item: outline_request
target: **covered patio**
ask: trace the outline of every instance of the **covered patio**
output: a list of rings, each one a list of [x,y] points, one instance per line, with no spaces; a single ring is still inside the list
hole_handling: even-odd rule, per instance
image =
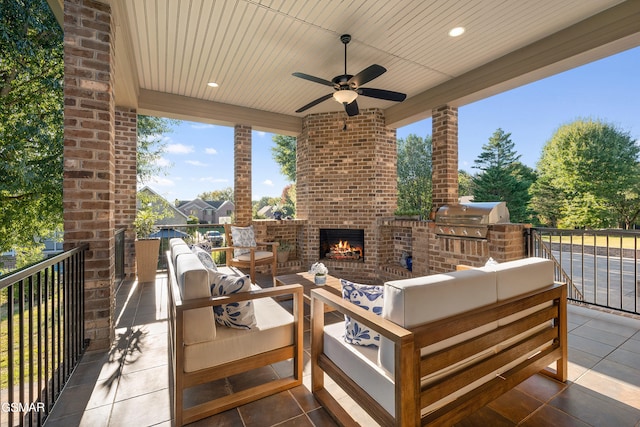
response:
[[[317,260],[320,229],[356,228],[364,232],[367,254],[362,264],[331,263],[330,270],[347,279],[375,282],[409,275],[387,263],[409,244],[415,255],[413,276],[451,270],[458,262],[479,265],[490,256],[500,261],[523,257],[522,224],[506,224],[492,230],[493,238],[479,244],[438,237],[432,222],[406,222],[392,219],[396,204],[396,128],[431,116],[433,145],[433,208],[457,202],[458,147],[457,126],[460,106],[627,49],[640,45],[640,3],[634,0],[515,2],[385,2],[207,1],[48,0],[65,29],[65,101],[64,220],[66,249],[88,242],[85,277],[85,330],[91,346],[64,393],[96,391],[96,401],[71,398],[72,409],[60,402],[48,423],[63,422],[65,415],[118,423],[120,407],[129,423],[137,412],[148,418],[138,422],[144,425],[170,423],[168,384],[136,381],[136,386],[124,385],[134,366],[157,369],[157,379],[169,380],[162,366],[168,356],[162,337],[153,338],[155,327],[161,336],[165,321],[162,304],[165,280],[160,275],[155,283],[136,284],[133,248],[136,205],[136,124],[138,113],[234,127],[236,223],[254,225],[262,239],[275,240],[282,234],[292,235],[297,251],[297,260],[281,267],[283,271],[301,271]],[[297,136],[297,219],[293,221],[251,221],[251,171],[257,161],[251,158],[252,130]],[[584,353],[577,343],[569,386],[530,380],[515,390],[541,403],[527,408],[519,418],[487,408],[514,424],[559,416],[578,425],[589,405],[578,416],[571,407],[591,396],[577,380],[595,378],[609,355],[637,351],[637,320],[624,319],[624,339],[602,354]],[[378,63],[388,70],[368,86],[408,94],[402,103],[358,95],[359,115],[350,116],[343,105],[329,99],[297,114],[300,107],[332,91],[325,86],[291,76],[298,71],[327,79],[361,70]],[[284,394],[297,402],[300,420],[293,414],[287,418],[253,424],[244,410],[230,411],[246,425],[274,425],[287,421],[294,425],[331,425],[305,389]],[[638,424],[638,402],[600,390],[597,398],[611,405],[607,413],[629,415],[621,425]],[[115,230],[125,229],[125,285],[118,290],[115,278]],[[598,326],[602,313],[586,317],[582,308],[572,313],[573,330],[597,335],[598,329],[586,325],[593,320]],[[346,71],[340,35],[352,34]],[[446,34],[454,26],[464,26],[468,32],[456,39]],[[614,389],[637,391],[639,380],[630,384],[614,383]],[[158,411],[144,410],[149,406],[139,397],[163,406]],[[141,344],[144,337],[149,352],[141,352],[130,344]],[[625,367],[633,372],[620,378],[637,378],[637,367]],[[268,409],[256,415],[261,420],[275,412]],[[564,396],[581,396],[565,405]]]
[[[542,375],[536,375],[459,423],[458,426],[639,426],[640,419],[640,319],[622,316],[575,305],[569,305],[569,368],[568,383],[562,384]],[[140,284],[129,282],[121,287],[117,295],[116,341],[111,349],[86,353],[47,421],[46,426],[71,426],[172,425],[169,363],[167,343],[167,277],[159,273],[155,283]],[[309,319],[308,312],[305,321],[305,361],[303,385],[191,424],[201,426],[333,426],[337,425],[310,393],[309,344]],[[237,390],[278,374],[278,367],[230,377],[227,383],[197,389],[200,398],[210,398],[232,390]],[[343,396],[342,402],[363,426],[378,425],[342,392],[337,393]],[[258,282],[263,286],[271,286],[270,276],[261,276]],[[345,321],[335,315],[333,321]],[[333,385],[332,394],[338,387]]]

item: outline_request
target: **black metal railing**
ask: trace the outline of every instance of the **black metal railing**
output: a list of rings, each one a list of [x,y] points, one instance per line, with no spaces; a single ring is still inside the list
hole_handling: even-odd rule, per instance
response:
[[[639,275],[640,245],[640,231],[608,230],[569,230],[545,228],[534,228],[529,230],[528,247],[530,255],[553,259],[562,274],[559,280],[566,281],[569,285],[569,299],[618,311],[640,314],[640,289]]]
[[[0,426],[42,425],[85,349],[87,345],[84,333],[84,302],[85,254],[88,248],[86,244],[0,278]]]
[[[189,224],[185,225],[163,225],[158,227],[158,230],[151,236],[160,237],[161,241],[158,259],[158,270],[167,270],[166,259],[163,255],[169,248],[169,240],[172,238],[181,238],[190,244],[198,244],[206,248],[206,246],[224,246],[224,225],[218,224]],[[221,251],[212,254],[216,263],[222,266],[226,261],[225,252]],[[208,231],[217,231],[220,235],[221,241],[217,236],[214,238],[206,236]]]
[[[115,287],[117,290],[124,280],[126,276],[125,269],[125,229],[123,228],[115,231]]]

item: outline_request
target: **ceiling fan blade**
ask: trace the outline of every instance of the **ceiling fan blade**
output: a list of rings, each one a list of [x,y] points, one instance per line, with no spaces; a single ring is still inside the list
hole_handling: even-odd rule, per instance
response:
[[[378,77],[387,71],[386,68],[376,64],[373,64],[354,76],[348,81],[349,85],[353,85],[357,88]]]
[[[361,95],[379,99],[401,102],[406,99],[406,94],[397,92],[379,89],[367,88],[361,88],[356,91]]]
[[[330,94],[323,96],[309,103],[297,110],[296,109],[296,113],[300,113],[332,97],[333,95],[334,94]]]
[[[296,72],[295,71],[292,75],[306,80],[321,84],[332,87],[335,87],[335,84],[333,82],[317,77],[302,73]]]
[[[359,110],[358,105],[356,100],[355,100],[350,103],[345,105],[345,110],[348,116],[355,116],[359,114]]]

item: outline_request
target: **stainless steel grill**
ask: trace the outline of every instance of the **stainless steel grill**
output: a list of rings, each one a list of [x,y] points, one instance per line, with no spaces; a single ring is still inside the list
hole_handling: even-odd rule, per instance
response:
[[[505,223],[509,223],[509,212],[505,202],[469,202],[442,206],[437,211],[435,220],[436,224],[436,233],[440,235],[469,238],[486,238],[489,224]]]

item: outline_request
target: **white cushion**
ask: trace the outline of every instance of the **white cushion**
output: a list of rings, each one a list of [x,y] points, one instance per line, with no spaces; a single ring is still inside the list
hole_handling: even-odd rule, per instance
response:
[[[177,257],[182,254],[192,253],[192,252],[188,245],[181,239],[172,239],[172,242],[176,240],[180,242],[175,242],[175,244],[171,245],[171,258],[174,265],[175,267]]]
[[[487,272],[474,269],[387,282],[384,291],[384,303],[382,316],[405,328],[409,328],[448,317],[497,302],[496,284],[495,273]],[[491,330],[497,328],[497,322],[492,322],[472,330],[450,338],[422,349],[422,355],[429,354]],[[394,372],[394,343],[382,336],[379,354],[381,365],[390,372]]]
[[[370,311],[377,315],[381,315],[383,304],[383,286],[376,286],[360,284],[341,279],[342,291],[342,295],[344,299],[353,303],[365,310]],[[366,326],[356,321],[352,320],[350,316],[345,315],[345,329],[344,338],[346,343],[364,346],[378,346],[380,341],[380,334],[370,329]]]
[[[345,343],[345,330],[341,321],[330,325],[325,326],[323,340],[324,346],[323,351],[334,362],[357,384],[365,390],[391,414],[395,416],[394,380],[377,364],[378,354],[376,347],[352,345]]]
[[[554,265],[552,261],[547,259],[535,257],[531,257],[489,266],[482,267],[480,270],[495,272],[496,276],[496,282],[498,301],[504,300],[549,286],[554,283]],[[504,325],[526,316],[546,306],[553,305],[549,302],[531,308],[499,320],[499,326]]]
[[[233,246],[246,247],[255,247],[256,243],[254,231],[253,226],[243,227],[231,226],[231,234],[232,242]],[[250,251],[247,249],[234,249],[234,257],[237,257]]]
[[[264,259],[273,257],[273,252],[267,251],[255,251],[255,255],[254,260],[256,261]],[[249,262],[251,260],[251,256],[249,252],[250,251],[246,251],[248,252],[238,256],[234,256],[234,260]]]
[[[210,297],[209,274],[195,254],[189,253],[180,254],[177,258],[175,267],[178,284],[183,300],[187,300],[195,298]],[[208,307],[201,308],[184,311],[183,331],[185,344],[191,344],[213,340],[216,336],[216,331],[214,318],[212,309]]]
[[[270,297],[253,300],[253,305],[255,312],[256,326],[247,330],[218,326],[216,340],[190,345],[186,345],[184,351],[185,355],[184,366],[184,372],[191,372],[233,361],[246,357],[294,344],[293,316]]]
[[[256,326],[256,320],[254,314],[254,309],[252,301],[242,301],[233,303],[214,306],[213,311],[217,322],[222,325],[229,327],[243,329],[249,329]],[[247,292],[251,290],[251,282],[249,276],[241,276],[229,275],[217,272],[212,272],[211,295],[216,296],[228,295],[236,293]]]

